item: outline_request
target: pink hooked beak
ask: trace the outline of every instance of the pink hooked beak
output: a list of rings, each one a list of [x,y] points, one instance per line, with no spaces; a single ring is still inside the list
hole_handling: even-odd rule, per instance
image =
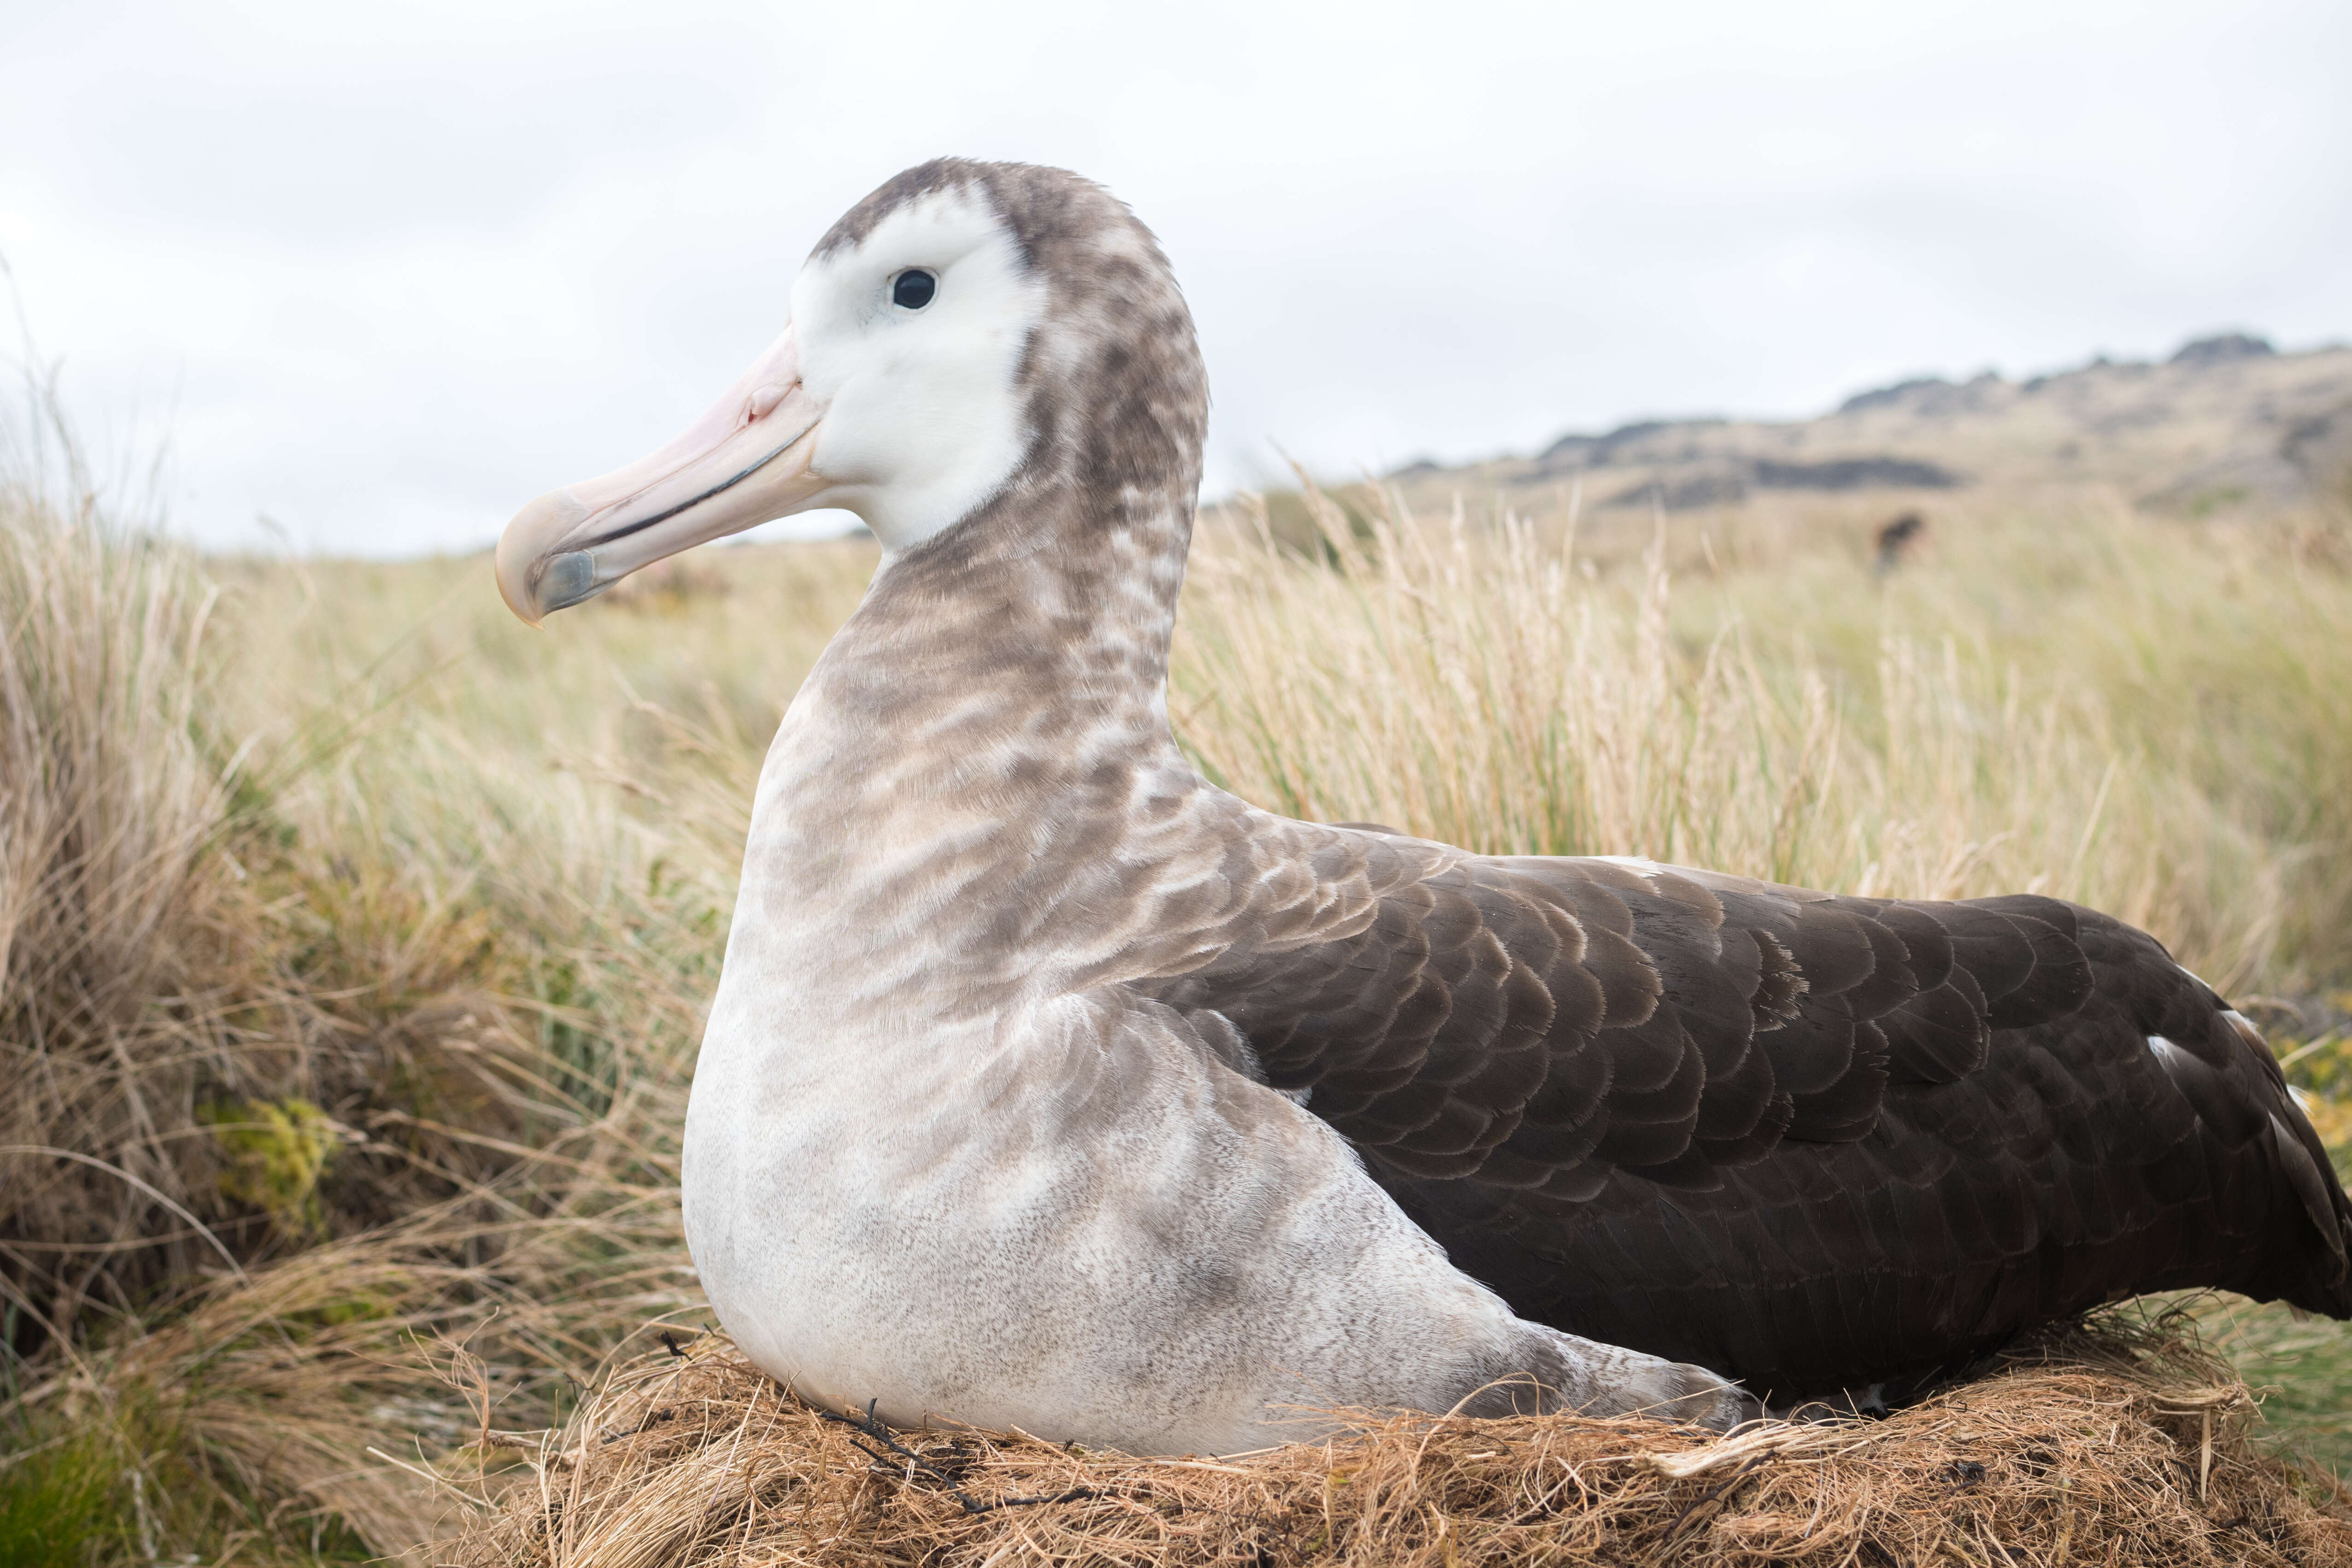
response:
[[[627,574],[662,558],[804,508],[827,484],[810,466],[824,408],[803,388],[794,332],[791,327],[683,434],[648,457],[611,473],[544,494],[526,505],[509,523],[497,547],[496,572],[502,597],[517,616],[534,626],[548,614],[593,596]]]

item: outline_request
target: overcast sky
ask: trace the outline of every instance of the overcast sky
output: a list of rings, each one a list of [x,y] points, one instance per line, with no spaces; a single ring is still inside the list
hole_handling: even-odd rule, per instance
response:
[[[56,361],[84,437],[116,463],[168,444],[172,515],[208,544],[285,539],[310,550],[388,553],[481,546],[535,492],[630,461],[679,429],[777,333],[796,265],[838,212],[898,169],[940,153],[1061,163],[1109,184],[1161,235],[1194,305],[1215,390],[1212,489],[1265,477],[1282,447],[1331,475],[1536,447],[1561,431],[1669,412],[1799,416],[1907,374],[2042,371],[2105,353],[2151,357],[2207,329],[2248,326],[2294,347],[2352,334],[2352,5],[1958,0],[1418,5],[703,3],[163,5],[0,3],[0,246],[39,353]]]

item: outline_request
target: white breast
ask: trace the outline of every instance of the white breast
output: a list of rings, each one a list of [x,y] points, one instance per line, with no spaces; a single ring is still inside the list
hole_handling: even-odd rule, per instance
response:
[[[1412,1319],[1438,1303],[1501,1341],[1511,1322],[1500,1303],[1460,1277],[1368,1180],[1336,1135],[1290,1103],[1208,1061],[1162,1010],[1075,997],[942,1039],[849,1038],[758,1027],[734,985],[715,1015],[688,1123],[685,1194],[689,1238],[713,1305],[749,1354],[806,1394],[839,1407],[867,1403],[901,1423],[940,1417],[1108,1443],[1180,1450],[1244,1447],[1258,1439],[1270,1397],[1307,1405],[1434,1397],[1459,1357]],[[1400,1364],[1418,1356],[1435,1363],[1425,1376]]]

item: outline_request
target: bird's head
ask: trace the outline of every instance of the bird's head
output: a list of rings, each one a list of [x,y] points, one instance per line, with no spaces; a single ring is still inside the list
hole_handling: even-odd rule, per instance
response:
[[[819,243],[792,283],[784,331],[690,427],[667,446],[628,467],[539,496],[510,521],[497,549],[497,577],[509,607],[532,625],[667,555],[801,510],[841,507],[860,516],[891,553],[915,550],[1017,495],[1055,486],[1156,493],[1195,490],[1207,396],[1188,313],[1150,234],[1102,188],[1060,170],[941,160],[907,171],[859,203]]]

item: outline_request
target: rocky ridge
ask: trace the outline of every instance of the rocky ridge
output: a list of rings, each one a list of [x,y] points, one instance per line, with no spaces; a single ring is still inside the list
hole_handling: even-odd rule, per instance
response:
[[[2352,503],[2352,346],[2280,353],[2263,338],[2234,332],[2193,340],[2162,363],[2097,359],[2074,369],[2013,382],[1990,371],[1962,382],[1927,375],[1855,394],[1829,414],[1796,422],[1695,418],[1639,421],[1600,435],[1566,434],[1538,453],[1451,468],[1416,462],[1388,476],[1413,496],[1442,490],[1543,491],[1579,487],[1586,506],[1696,509],[1737,504],[1763,493],[1889,491],[1916,498],[1993,485],[2101,487],[2158,510],[2193,513]]]

